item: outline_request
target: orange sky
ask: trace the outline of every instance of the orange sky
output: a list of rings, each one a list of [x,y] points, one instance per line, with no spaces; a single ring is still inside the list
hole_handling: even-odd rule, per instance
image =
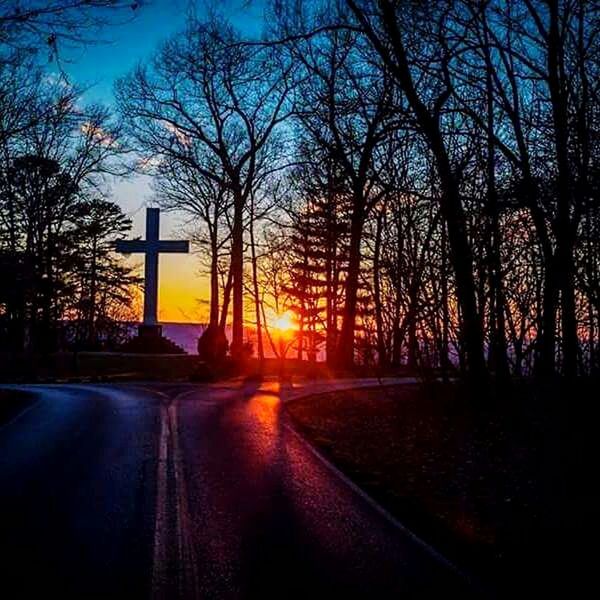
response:
[[[159,261],[159,320],[163,322],[199,322],[206,321],[208,314],[209,288],[207,275],[201,273],[199,258],[195,253],[188,254],[170,254],[161,255]],[[133,230],[130,237],[141,236],[145,238],[145,202],[151,198],[152,192],[148,184],[148,178],[137,177],[127,181],[117,182],[113,188],[113,197],[133,221]],[[161,212],[160,234],[162,239],[182,239],[181,216]],[[139,274],[143,276],[143,255],[133,255],[127,259],[131,264],[139,265]]]
[[[198,273],[198,258],[192,254],[187,256],[183,255],[165,255],[159,259],[159,320],[172,322],[205,321],[208,316],[208,309],[209,291],[208,282],[205,277]]]
[[[97,102],[112,107],[114,101],[113,86],[116,79],[128,73],[140,61],[148,59],[155,51],[159,44],[184,26],[187,14],[187,0],[154,0],[139,11],[137,17],[103,33],[102,43],[82,45],[76,44],[74,49],[65,49],[66,53],[60,65],[60,74],[65,70],[70,79],[86,90],[83,97],[86,102]],[[159,274],[159,319],[163,321],[180,322],[206,321],[209,294],[208,277],[199,273],[199,261],[197,256],[191,255],[165,255],[160,259]],[[134,221],[134,234],[144,236],[145,204],[153,196],[148,177],[137,176],[125,181],[112,181],[111,196]],[[230,0],[220,3],[219,10],[231,18],[233,23],[248,35],[258,35],[264,23],[263,16],[265,1]],[[162,238],[183,239],[178,235],[177,218],[162,214],[161,232]],[[143,265],[143,257],[139,255],[129,259],[135,264]],[[211,3],[199,3],[198,11],[209,10]],[[53,63],[48,66],[49,73],[59,73],[59,68]]]

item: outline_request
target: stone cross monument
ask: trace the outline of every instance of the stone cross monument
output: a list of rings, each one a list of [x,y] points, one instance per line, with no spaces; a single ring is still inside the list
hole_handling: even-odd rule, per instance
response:
[[[146,240],[121,240],[116,242],[116,250],[123,254],[140,253],[145,254],[144,284],[144,301],[143,322],[139,329],[139,336],[161,336],[161,328],[157,322],[158,288],[158,263],[159,253],[189,253],[189,241],[168,241],[159,239],[159,208],[147,208],[146,215]]]

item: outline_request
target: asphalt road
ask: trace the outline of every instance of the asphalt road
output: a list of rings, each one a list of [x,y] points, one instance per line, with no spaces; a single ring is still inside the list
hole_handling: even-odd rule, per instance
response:
[[[277,384],[129,385],[31,386],[40,401],[0,430],[0,596],[7,598],[54,597],[65,598],[311,598],[330,597],[397,598],[468,597],[467,583],[450,568],[391,523],[325,465],[286,424]]]

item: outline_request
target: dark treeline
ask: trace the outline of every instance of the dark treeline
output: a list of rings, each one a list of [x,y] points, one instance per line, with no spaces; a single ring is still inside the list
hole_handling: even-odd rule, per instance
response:
[[[118,344],[125,333],[121,321],[131,319],[132,291],[139,281],[112,253],[112,241],[126,235],[132,224],[118,206],[106,198],[106,177],[118,170],[116,159],[123,153],[118,128],[107,110],[99,106],[84,106],[79,92],[58,69],[52,74],[45,68],[46,54],[55,66],[60,59],[61,43],[83,43],[129,5],[116,2],[0,2],[0,349],[14,353],[29,351],[47,353],[68,347],[93,349]]]
[[[136,151],[135,168],[153,178],[157,203],[165,209],[183,211],[189,218],[210,279],[209,325],[222,334],[231,317],[233,356],[244,352],[245,331],[254,330],[259,359],[269,344],[276,353],[281,350],[272,331],[273,315],[292,311],[299,327],[291,348],[298,358],[312,360],[324,356],[333,367],[350,368],[353,364],[458,370],[478,379],[526,374],[575,376],[600,369],[599,168],[599,2],[579,0],[444,0],[437,2],[378,0],[341,0],[334,2],[274,2],[267,15],[265,33],[260,39],[246,39],[223,17],[200,20],[192,10],[185,29],[159,47],[153,57],[116,83],[116,99],[125,144]],[[116,153],[118,147],[102,138],[109,124],[94,121],[87,134],[98,151]],[[12,154],[3,171],[13,174],[20,158],[39,153],[29,149]],[[63,163],[51,177],[75,177]],[[41,322],[45,319],[43,299],[38,302]],[[94,161],[89,177],[104,167]],[[35,41],[36,28],[29,28],[27,38]],[[11,244],[8,227],[1,243]],[[84,191],[85,174],[75,184]],[[11,211],[3,199],[3,216]]]
[[[594,2],[468,2],[411,3],[386,1],[348,2],[342,7],[316,15],[305,31],[326,27],[323,33],[306,39],[285,31],[308,75],[301,84],[311,101],[300,109],[299,123],[315,150],[324,151],[340,168],[351,207],[346,214],[350,233],[344,299],[335,358],[349,364],[357,317],[380,364],[403,360],[443,366],[450,351],[464,368],[475,374],[533,371],[549,374],[559,368],[566,376],[598,367],[598,195],[598,4]],[[369,268],[361,283],[369,298],[369,310],[361,318],[355,290],[361,267]]]
[[[268,311],[293,310],[300,326],[295,346],[299,358],[314,359],[324,350],[329,363],[347,368],[355,362],[392,366],[458,368],[475,376],[562,372],[567,376],[599,370],[599,277],[598,128],[599,4],[585,0],[515,1],[449,0],[434,2],[351,1],[277,3],[268,18],[270,29],[263,41],[245,41],[225,21],[194,22],[117,86],[118,103],[129,135],[145,158],[143,166],[157,175],[157,196],[163,206],[186,210],[199,224],[198,240],[207,250],[212,285],[211,324],[222,327],[233,304],[233,353],[241,346],[244,321],[256,327],[259,356],[269,335]]]

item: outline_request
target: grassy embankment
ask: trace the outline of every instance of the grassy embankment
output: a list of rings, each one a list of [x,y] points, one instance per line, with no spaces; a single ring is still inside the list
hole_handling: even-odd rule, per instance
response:
[[[581,389],[552,387],[541,390],[530,384],[520,384],[484,397],[470,398],[459,385],[409,386],[323,394],[294,401],[287,408],[298,429],[350,477],[425,540],[496,589],[510,591],[553,587],[554,578],[567,567],[561,557],[578,552],[578,545],[570,543],[584,535],[594,508],[590,493],[589,473],[595,471],[597,448],[594,432],[597,420],[580,412],[583,400],[574,405],[574,398],[589,398],[595,387],[580,383]],[[576,480],[579,486],[576,510],[566,506]]]

